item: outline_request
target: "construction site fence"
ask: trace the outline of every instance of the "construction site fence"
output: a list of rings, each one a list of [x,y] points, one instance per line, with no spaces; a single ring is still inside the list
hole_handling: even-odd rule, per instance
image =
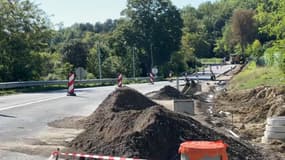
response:
[[[46,81],[27,81],[9,82],[4,82],[0,83],[0,89],[4,89],[19,88],[27,87],[40,86],[59,85],[66,85],[68,82],[68,80],[50,80]],[[77,80],[76,79],[75,84],[101,84],[105,83],[116,84],[117,82],[117,78],[105,78],[103,79],[93,79],[81,80]],[[149,77],[136,77],[134,78],[124,78],[124,80],[131,81],[148,81],[149,79]],[[159,77],[156,77],[156,80],[160,80],[163,78]]]
[[[52,153],[48,160],[147,160],[145,159],[133,158],[115,157],[111,156],[95,155],[88,154],[74,153],[67,153],[56,151]]]

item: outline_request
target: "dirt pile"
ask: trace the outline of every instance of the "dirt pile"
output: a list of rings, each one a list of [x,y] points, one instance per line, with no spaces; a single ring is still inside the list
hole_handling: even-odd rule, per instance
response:
[[[267,117],[280,116],[285,116],[285,86],[281,87],[269,87],[263,86],[254,89],[241,91],[229,92],[231,91],[220,94],[215,100],[216,102],[215,109],[215,113],[219,113],[221,111],[227,111],[233,113],[234,126],[233,130],[237,133],[244,139],[250,140],[250,141],[259,145],[266,149],[270,149],[272,153],[281,157],[285,158],[284,148],[285,142],[275,143],[270,143],[269,147],[268,145],[261,144],[261,138],[264,134],[266,122]],[[231,123],[231,115],[222,120],[223,122],[227,122]]]
[[[170,86],[166,86],[164,87],[158,91],[154,92],[152,92],[152,96],[149,97],[151,98],[160,100],[164,99],[162,100],[175,99],[187,99],[188,97],[184,95],[179,91],[177,89]]]
[[[87,121],[86,130],[79,135],[70,143],[70,147],[78,151],[82,151],[88,153],[128,157],[132,157],[145,158],[151,160],[174,160],[179,159],[178,150],[180,143],[186,140],[216,140],[223,139],[229,146],[228,152],[230,160],[239,160],[243,159],[254,160],[264,159],[260,153],[248,145],[233,139],[204,126],[190,117],[167,110],[153,102],[146,97],[134,90],[129,88],[122,88],[116,90],[107,97],[97,109],[94,113],[89,116]]]
[[[236,92],[226,92],[218,96],[217,100],[217,109],[222,110],[231,110],[235,113],[243,114],[244,115],[241,121],[245,123],[250,122],[264,122],[267,117],[278,116],[285,116],[285,86],[281,87],[269,87],[263,86],[254,89]]]

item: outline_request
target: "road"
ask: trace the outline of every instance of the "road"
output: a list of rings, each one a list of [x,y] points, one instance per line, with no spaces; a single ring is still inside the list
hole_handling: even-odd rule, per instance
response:
[[[14,159],[25,160],[37,160],[44,159],[47,157],[32,156],[16,152],[8,151],[6,150],[5,145],[10,143],[22,145],[27,139],[31,139],[48,129],[47,123],[59,119],[72,116],[86,116],[92,113],[105,98],[110,93],[117,87],[115,86],[108,86],[104,87],[88,88],[80,89],[76,89],[77,97],[67,96],[65,90],[37,93],[30,93],[5,96],[0,97],[0,160]],[[150,92],[161,88],[166,85],[176,86],[176,81],[171,82],[157,82],[153,85],[149,84],[137,84],[127,85],[136,89],[142,93]],[[219,74],[229,70],[232,66],[226,66],[222,69],[218,70],[213,69],[214,73]]]
[[[47,123],[57,119],[61,119],[65,117],[74,116],[86,116],[92,113],[107,95],[113,91],[116,86],[109,86],[105,87],[101,87],[80,89],[76,90],[77,97],[66,96],[66,90],[40,93],[33,93],[4,96],[0,97],[0,149],[2,144],[13,142],[14,143],[20,143],[25,140],[34,137],[39,133],[46,129],[47,129]],[[175,85],[175,83],[165,82],[157,82],[153,85],[149,84],[143,84],[127,85],[138,90],[142,93],[146,93],[151,91],[158,90],[166,85]],[[26,159],[38,159],[38,157],[31,156],[0,150],[0,160],[14,159],[24,157],[29,157]]]
[[[232,68],[236,66],[234,65],[214,65],[216,66],[212,66],[211,69],[212,71],[215,75],[217,77],[224,73],[225,72],[232,69]],[[199,72],[195,74],[187,76],[187,77],[191,79],[195,79],[199,78],[199,80],[210,80],[211,78],[210,79],[211,75],[210,68],[209,66],[205,68],[205,72],[203,73],[204,72]],[[197,76],[198,74],[198,78]]]

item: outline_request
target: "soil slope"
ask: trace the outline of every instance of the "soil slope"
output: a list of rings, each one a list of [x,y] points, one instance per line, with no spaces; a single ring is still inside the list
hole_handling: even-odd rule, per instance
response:
[[[271,142],[270,145],[261,144],[261,138],[264,134],[265,127],[267,118],[277,116],[285,116],[285,86],[279,87],[274,87],[262,86],[254,89],[239,91],[230,91],[219,94],[216,99],[215,112],[218,113],[221,111],[227,111],[233,113],[234,127],[234,131],[240,135],[244,139],[246,139],[258,144],[266,148],[272,149],[275,154],[280,154],[280,156],[285,158],[285,152],[284,154],[285,146],[285,142],[276,140]],[[231,116],[223,120],[223,122],[231,122]]]

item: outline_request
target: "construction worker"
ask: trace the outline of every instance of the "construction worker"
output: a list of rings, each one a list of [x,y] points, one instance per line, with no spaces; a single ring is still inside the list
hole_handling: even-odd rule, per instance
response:
[[[186,93],[186,92],[189,88],[191,84],[190,83],[190,79],[187,77],[185,77],[185,85],[183,89],[182,88],[182,93]]]
[[[216,80],[215,74],[214,74],[212,70],[211,71],[211,75],[210,79],[212,80]]]
[[[170,71],[169,74],[169,81],[172,82],[173,81],[172,77],[173,75],[173,71]]]

